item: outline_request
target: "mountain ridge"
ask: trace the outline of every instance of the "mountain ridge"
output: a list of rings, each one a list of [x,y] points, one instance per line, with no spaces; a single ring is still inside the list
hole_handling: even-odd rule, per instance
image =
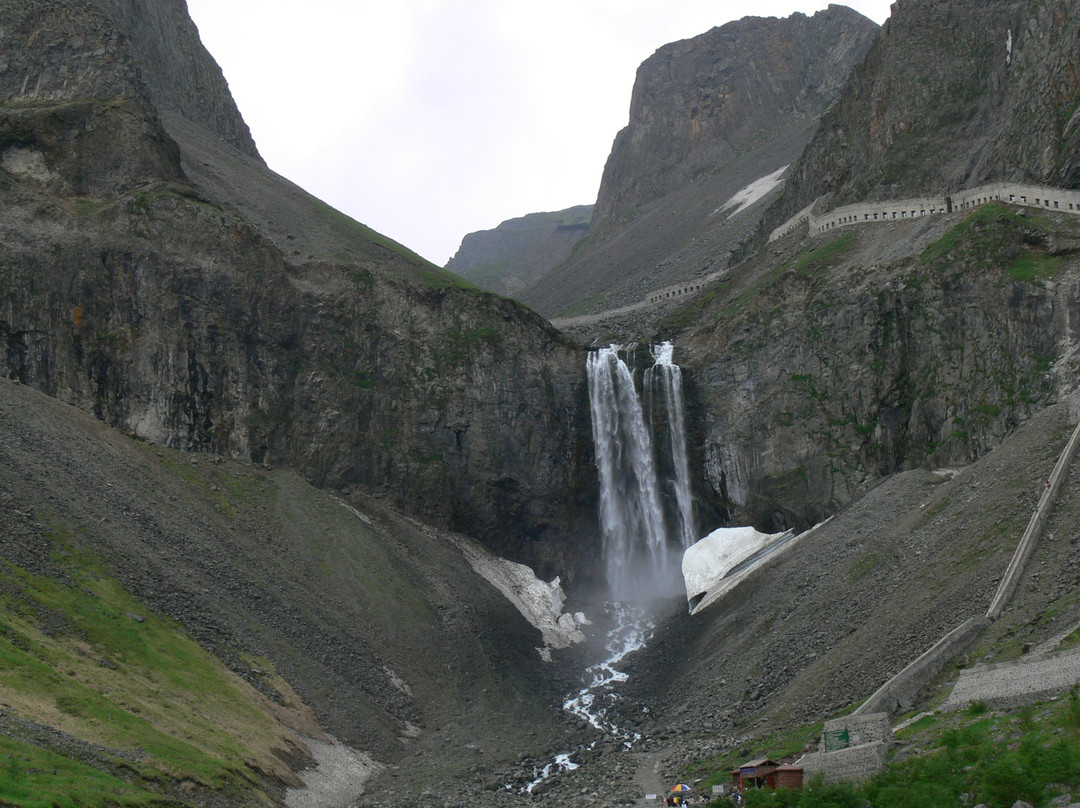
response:
[[[585,236],[592,213],[592,205],[579,205],[560,211],[529,214],[502,222],[494,229],[470,233],[464,237],[458,250],[446,265],[446,269],[498,294],[512,296],[567,258],[578,241]]]
[[[221,140],[212,103],[194,104],[193,119],[171,109],[188,103],[167,94],[156,108],[165,65],[199,62],[204,54],[192,25],[171,25],[181,8],[171,0],[144,20],[137,4],[56,2],[5,5],[0,35],[11,60],[0,74],[0,159],[5,199],[0,221],[4,233],[0,370],[137,434],[170,446],[292,465],[323,486],[377,490],[396,503],[487,540],[501,551],[566,580],[588,578],[596,533],[586,474],[590,455],[581,351],[523,306],[479,290],[320,202],[268,170],[257,155]],[[124,27],[136,35],[155,20],[177,34],[169,46],[179,54],[151,63],[140,79],[140,58],[161,43],[133,47]],[[207,75],[189,83],[197,97],[229,94],[219,71],[197,68]],[[528,457],[510,449],[523,442],[534,450]],[[225,137],[241,128],[226,116]]]
[[[742,188],[794,161],[816,127],[816,122],[878,30],[876,24],[848,8],[835,5],[810,17],[799,13],[785,19],[751,17],[721,26],[697,37],[663,46],[639,67],[627,126],[616,135],[602,178],[590,231],[566,262],[520,293],[520,299],[547,316],[588,313],[633,302],[655,289],[717,271],[727,265],[734,250],[753,234],[758,214],[723,215],[718,209]]]
[[[520,305],[478,290],[323,205],[183,113],[158,107],[123,31],[100,8],[75,0],[14,0],[0,8],[0,44],[33,69],[0,68],[0,364],[0,558],[0,687],[0,747],[35,784],[30,794],[2,797],[29,806],[44,792],[68,797],[63,772],[112,778],[90,800],[191,806],[284,804],[315,755],[299,735],[335,737],[383,766],[360,785],[368,805],[595,805],[640,803],[638,769],[691,780],[723,755],[762,749],[856,705],[960,620],[983,610],[1077,415],[1080,218],[1000,204],[807,236],[792,232],[762,251],[707,238],[688,242],[679,227],[656,241],[623,229],[624,242],[651,244],[671,272],[728,267],[709,287],[633,335],[674,337],[686,385],[687,421],[701,520],[799,528],[833,517],[693,619],[678,598],[657,605],[658,633],[626,666],[631,675],[613,719],[637,737],[630,748],[565,714],[561,705],[596,647],[564,649],[541,661],[542,634],[471,568],[450,525],[546,575],[566,573],[578,608],[598,616],[589,588],[601,565],[582,350]],[[1071,473],[1012,605],[904,709],[934,707],[960,666],[1015,658],[1080,626],[1077,476]],[[648,202],[636,221],[659,225],[677,206],[712,211],[798,145],[799,126],[723,178]],[[1001,0],[951,5],[960,42],[997,41],[982,24],[1023,11],[1023,30],[1070,36],[1068,6]],[[893,20],[844,88],[879,86],[931,0],[897,3]],[[254,713],[264,747],[222,739],[206,712],[211,690],[243,691],[214,717]],[[833,128],[871,126],[859,104],[837,103],[825,117]],[[580,765],[516,797],[561,752]],[[159,696],[126,694],[122,682],[168,674]],[[901,92],[888,112],[902,122],[923,101]],[[770,196],[744,215],[746,245],[759,223]],[[791,185],[771,216],[815,189]],[[228,685],[191,686],[188,676],[208,670]],[[851,158],[852,176],[871,177],[881,166]],[[1007,97],[1025,94],[1035,73],[1019,75]],[[812,147],[798,164],[804,173],[827,151]],[[940,66],[914,58],[911,68],[935,77]],[[1031,172],[1038,156],[1027,149],[1015,158]],[[94,696],[87,681],[120,686]]]

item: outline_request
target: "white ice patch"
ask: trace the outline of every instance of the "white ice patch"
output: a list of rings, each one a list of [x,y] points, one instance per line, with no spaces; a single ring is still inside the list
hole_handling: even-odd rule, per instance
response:
[[[716,215],[734,208],[728,216],[734,216],[758,201],[783,182],[781,176],[789,166],[785,165],[772,173],[753,182],[739,191],[726,202],[713,211],[712,215]]]
[[[367,755],[333,739],[330,743],[307,738],[303,741],[316,761],[316,767],[299,773],[305,784],[304,788],[287,790],[285,801],[288,808],[347,808],[356,804],[357,797],[363,794],[365,783],[385,767]]]
[[[782,534],[768,534],[760,533],[752,527],[722,528],[714,531],[693,545],[685,551],[682,562],[682,570],[688,600],[707,592],[736,566],[767,546]]]
[[[558,576],[550,584],[540,580],[528,566],[496,557],[475,543],[462,539],[457,542],[473,570],[500,591],[542,635],[545,646],[537,651],[545,661],[550,661],[550,649],[566,648],[572,644],[582,642],[586,639],[579,626],[590,624],[582,613],[571,614],[562,612],[565,599]]]
[[[791,531],[775,534],[762,534],[750,527],[718,529],[688,549],[683,557],[683,573],[692,614],[697,614],[736,587],[748,576],[765,563],[779,556],[829,522],[831,517],[799,535]]]

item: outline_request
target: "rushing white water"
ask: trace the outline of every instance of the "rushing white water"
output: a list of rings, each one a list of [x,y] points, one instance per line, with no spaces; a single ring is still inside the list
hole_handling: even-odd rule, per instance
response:
[[[621,354],[633,352],[613,345],[590,353],[587,364],[595,455],[600,485],[600,522],[607,581],[615,601],[646,600],[671,594],[678,585],[678,559],[669,558],[674,548],[685,549],[696,540],[686,443],[681,370],[672,360],[673,344],[666,342],[653,348],[654,365],[646,371],[642,388],[648,405],[644,408],[636,386],[634,374]],[[662,420],[667,421],[666,440],[661,436],[660,443],[667,452],[659,463],[653,434]],[[664,490],[674,504],[670,533],[664,510]],[[659,468],[670,470],[666,479],[660,475]]]
[[[526,785],[522,791],[531,794],[538,785],[556,774],[565,771],[571,771],[580,767],[575,763],[570,760],[570,753],[558,754],[552,762],[547,764],[542,768],[535,771],[535,779]]]
[[[669,340],[653,348],[654,366],[646,372],[646,390],[651,394],[658,382],[664,393],[674,474],[673,484],[679,519],[679,538],[683,549],[690,547],[697,540],[690,483],[689,467],[682,386],[682,369],[673,362],[673,345]]]
[[[614,345],[589,354],[587,364],[595,455],[600,481],[600,519],[607,580],[616,601],[626,601],[655,593],[652,581],[662,574],[667,564],[666,535],[650,429],[646,422],[632,373]]]
[[[614,603],[606,605],[611,611],[615,624],[609,635],[605,648],[608,654],[607,658],[589,667],[584,674],[588,684],[563,704],[564,709],[586,720],[594,727],[628,743],[633,741],[634,735],[618,727],[609,716],[618,696],[614,689],[616,684],[626,681],[627,675],[615,667],[629,654],[644,647],[651,635],[654,624],[651,617],[643,606],[625,603]]]
[[[643,606],[624,603],[604,604],[614,622],[605,647],[607,657],[586,669],[584,679],[588,683],[564,702],[563,708],[630,747],[641,736],[637,733],[622,729],[612,720],[611,713],[619,697],[614,686],[627,680],[627,675],[616,667],[629,654],[644,647],[651,636],[654,625],[652,618]],[[561,772],[575,769],[579,766],[571,761],[572,752],[556,755],[550,763],[533,770],[534,779],[520,790],[530,794],[540,783]]]

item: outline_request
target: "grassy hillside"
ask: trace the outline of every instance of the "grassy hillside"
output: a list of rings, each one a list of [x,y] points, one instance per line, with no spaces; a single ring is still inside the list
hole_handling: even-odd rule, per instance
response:
[[[898,733],[898,745],[884,771],[867,781],[830,783],[812,779],[802,791],[748,790],[744,803],[751,808],[910,808],[933,805],[983,805],[989,808],[1009,808],[1020,800],[1038,808],[1080,789],[1080,692],[1075,688],[1064,698],[1008,710],[989,710],[985,703],[976,702],[963,713],[929,714]],[[730,771],[750,759],[784,756],[775,743],[788,741],[792,753],[814,743],[821,727],[817,725],[790,733],[783,739],[772,736],[748,749],[735,750],[687,770],[684,779],[703,778],[700,785],[708,794],[715,783],[731,783]],[[729,799],[717,799],[711,804],[717,808],[733,805]]]
[[[9,562],[0,567],[0,692],[5,708],[4,733],[0,737],[9,771],[0,783],[0,800],[20,806],[59,805],[155,805],[175,801],[175,789],[210,789],[246,805],[267,802],[266,782],[300,784],[281,757],[300,754],[296,739],[274,715],[280,708],[204,650],[176,622],[155,613],[102,571],[99,561],[80,551],[74,539],[57,526],[47,530],[58,578],[35,575]],[[300,706],[282,699],[282,708]]]
[[[562,684],[535,651],[541,637],[500,593],[475,575],[451,537],[366,499],[347,500],[315,489],[290,472],[138,443],[76,410],[16,383],[0,379],[0,597],[0,746],[7,775],[0,779],[0,805],[280,805],[289,786],[301,786],[310,757],[306,739],[336,740],[386,766],[398,764],[409,772],[407,789],[457,789],[480,771],[543,753],[565,729],[559,707]]]

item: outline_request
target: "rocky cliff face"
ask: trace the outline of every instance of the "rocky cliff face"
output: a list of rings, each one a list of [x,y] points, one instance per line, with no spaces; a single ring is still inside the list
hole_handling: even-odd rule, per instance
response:
[[[138,76],[145,85],[154,107],[159,111],[175,112],[209,129],[220,139],[249,156],[261,160],[247,125],[238,110],[220,68],[202,45],[196,28],[188,14],[185,0],[158,0],[151,2],[136,0],[87,0],[102,11],[124,36],[126,45],[130,50]]]
[[[854,226],[814,239],[784,238],[745,263],[668,326],[691,328],[700,361],[701,406],[709,423],[706,470],[714,486],[744,518],[775,526],[813,522],[852,499],[881,476],[923,464],[967,463],[984,454],[1033,411],[1074,389],[1077,221],[1025,215],[990,205],[967,219],[958,216],[900,226]],[[902,1],[795,167],[783,197],[766,218],[774,224],[820,196],[823,204],[954,190],[995,178],[1068,185],[1075,181],[1074,110],[1078,97],[1071,81],[1075,31],[1066,5],[1015,2],[951,3]]]
[[[1080,93],[1077,71],[1077,8],[1067,2],[902,0],[834,107],[823,118],[821,128],[793,170],[784,202],[769,222],[779,222],[821,196],[828,207],[864,199],[940,194],[994,180],[1010,180],[1074,188],[1080,181],[1080,119],[1076,114]]]
[[[1075,390],[1078,336],[1074,317],[1080,294],[1080,220],[1061,214],[1018,215],[1004,206],[989,205],[968,216],[936,217],[900,224],[855,226],[805,244],[789,237],[773,244],[768,252],[745,263],[705,301],[680,316],[690,334],[680,342],[695,385],[698,412],[706,423],[704,472],[735,518],[772,528],[807,526],[838,510],[891,473],[927,464],[932,467],[968,464],[986,453],[1038,409]]]
[[[493,230],[473,232],[465,236],[458,251],[446,265],[446,269],[498,294],[513,296],[567,259],[573,248],[586,234],[592,214],[592,205],[583,205],[552,213],[536,213],[503,222]]]
[[[842,6],[833,6],[810,17],[798,13],[787,19],[747,17],[691,39],[665,45],[639,67],[632,98],[629,123],[616,137],[602,178],[590,233],[567,264],[521,294],[521,299],[550,315],[587,301],[597,310],[634,301],[649,290],[724,267],[733,250],[756,224],[756,214],[723,210],[724,203],[744,187],[793,162],[807,142],[820,115],[835,98],[853,65],[863,56],[878,28],[873,22]]]
[[[0,197],[0,371],[89,411],[141,437],[182,449],[215,452],[294,467],[322,486],[363,486],[416,513],[430,514],[551,575],[556,568],[573,576],[593,550],[578,537],[594,535],[589,479],[590,455],[582,355],[534,315],[514,303],[463,287],[455,278],[337,213],[270,172],[252,155],[217,139],[199,117],[222,123],[213,91],[206,100],[199,79],[178,83],[174,112],[159,112],[153,75],[198,54],[191,24],[170,27],[175,3],[142,15],[142,5],[95,6],[74,1],[5,4],[0,25]],[[134,47],[123,32],[161,24],[169,52],[143,63],[154,43]],[[187,91],[200,101],[188,118]],[[240,130],[224,116],[225,134]]]
[[[837,95],[850,70],[866,50],[878,26],[847,7],[833,6],[810,17],[797,13],[786,19],[749,17],[728,24],[694,38],[666,45],[640,66],[634,88],[628,126],[617,135],[603,177],[596,205],[595,229],[602,232],[630,216],[650,202],[676,190],[704,174],[716,173],[761,142],[801,122],[817,119]]]

